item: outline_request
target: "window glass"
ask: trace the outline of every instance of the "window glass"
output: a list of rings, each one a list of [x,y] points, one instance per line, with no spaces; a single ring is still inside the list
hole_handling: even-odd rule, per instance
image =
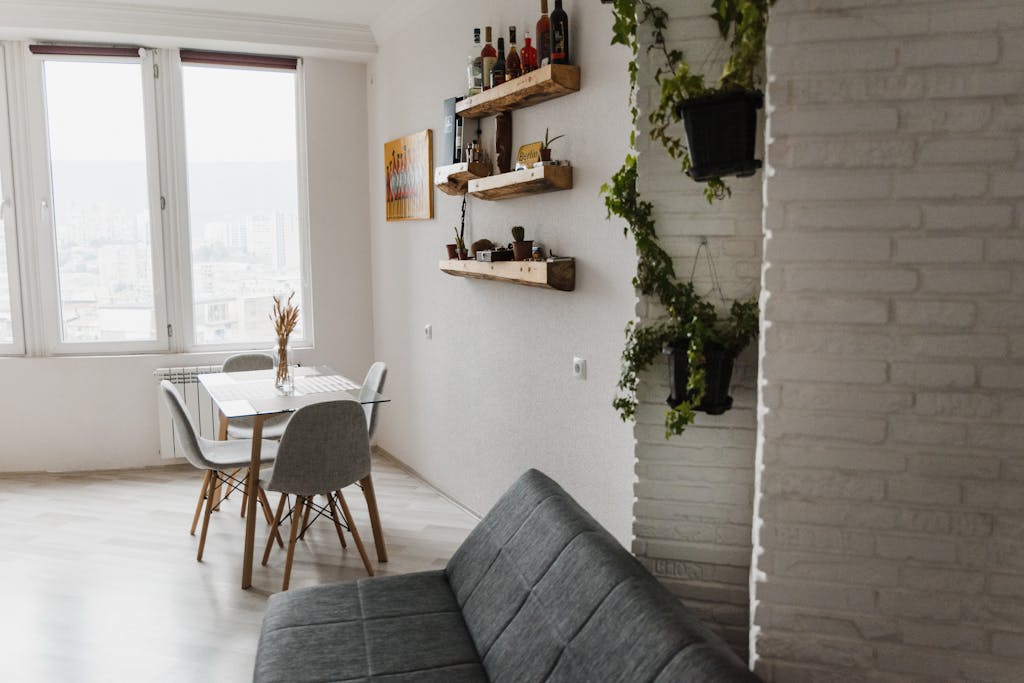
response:
[[[8,253],[7,244],[8,238],[5,220],[7,213],[5,205],[0,204],[0,344],[14,344],[14,325],[11,301],[10,280],[10,269],[8,263]],[[4,168],[0,163],[0,200],[8,196],[9,190],[6,186],[7,178],[4,177]]]
[[[156,340],[156,312],[154,294],[144,99],[140,63],[126,63],[52,60],[43,62],[60,314],[61,338],[63,342],[90,342]]]
[[[190,63],[183,65],[183,79],[192,276],[194,341],[195,345],[270,342],[275,338],[269,317],[273,296],[295,294],[295,302],[303,309],[297,165],[296,76],[294,71],[222,67]],[[292,339],[305,339],[302,315]]]

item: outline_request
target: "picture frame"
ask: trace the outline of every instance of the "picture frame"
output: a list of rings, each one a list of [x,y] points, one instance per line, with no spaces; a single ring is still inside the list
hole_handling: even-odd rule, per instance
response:
[[[428,220],[433,218],[432,151],[432,129],[428,129],[389,141],[384,144],[384,154],[386,221]]]

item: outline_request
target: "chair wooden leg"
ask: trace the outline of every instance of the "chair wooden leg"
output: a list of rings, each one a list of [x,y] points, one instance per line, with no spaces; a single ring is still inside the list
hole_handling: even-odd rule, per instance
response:
[[[271,530],[262,560],[262,565],[266,566],[269,560],[270,553],[272,549],[275,538],[283,546],[283,542],[278,531],[278,529],[285,506],[287,495],[282,493],[276,513],[271,524]]]
[[[341,523],[334,500],[334,493],[329,493],[326,495],[328,503],[340,542],[343,549],[347,548],[347,544],[345,540]]]
[[[274,516],[268,500],[262,486],[258,490],[259,501],[267,522],[269,524],[273,524],[274,520]]]
[[[219,511],[222,500],[222,494],[221,484],[224,479],[224,472],[215,472],[214,479],[216,483],[216,487],[214,493],[214,500],[212,506],[213,511]]]
[[[237,478],[238,475],[242,468],[237,468],[232,471],[230,476],[233,478]],[[223,495],[222,500],[227,500],[230,496],[231,491],[229,487]]]
[[[245,517],[246,513],[248,498],[248,494],[249,494],[247,485],[243,485],[242,490],[242,503],[240,511],[240,517]],[[244,468],[245,470],[245,477],[244,481],[248,482],[248,474],[249,476],[248,468]]]
[[[360,482],[366,501],[371,524],[371,529],[374,540],[378,561],[384,563],[388,561],[387,551],[377,504],[374,487],[371,474],[367,474]]]
[[[202,561],[202,558],[206,540],[209,522],[213,506],[213,502],[219,482],[219,475],[216,471],[211,471],[211,476],[208,481],[206,497],[206,506],[205,511],[197,554],[197,561]]]
[[[211,475],[210,470],[206,470],[203,479],[200,492],[195,510],[194,516],[190,531],[190,535],[194,536],[202,508],[203,503],[206,498],[208,486]]]
[[[337,493],[338,501],[341,505],[342,511],[353,537],[355,543],[363,562],[365,568],[369,576],[373,576],[374,572],[349,509],[340,489]]]
[[[293,518],[289,543],[287,551],[282,587],[282,591],[286,591],[289,588],[290,576],[298,533],[302,523],[302,516],[304,504],[307,500],[301,496],[296,496],[296,503],[293,512]]]
[[[310,511],[312,506],[311,504],[315,496],[309,499],[305,508],[303,515],[302,524],[300,530],[299,539],[303,540],[307,529]]]

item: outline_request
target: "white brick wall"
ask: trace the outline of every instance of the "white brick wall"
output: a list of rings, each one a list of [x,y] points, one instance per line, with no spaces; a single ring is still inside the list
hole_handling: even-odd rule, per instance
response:
[[[644,378],[638,391],[641,402],[636,430],[636,501],[634,511],[634,551],[641,561],[708,624],[721,633],[741,656],[746,656],[749,640],[749,578],[754,465],[756,349],[750,348],[738,361],[733,384],[734,409],[720,416],[698,415],[697,422],[680,437],[664,440],[665,400],[669,393],[666,364],[662,361]],[[678,276],[689,277],[701,237],[706,236],[727,299],[757,295],[761,266],[761,174],[730,182],[734,194],[730,200],[709,207],[700,185],[682,175],[677,164],[647,138],[646,104],[658,97],[649,68],[642,68],[638,101],[642,104],[639,166],[640,192],[656,204],[657,230],[663,246],[673,257]],[[708,48],[716,46],[717,27],[710,19],[707,0],[660,3],[673,16],[670,32],[694,63],[703,63]],[[708,270],[703,255],[694,276],[700,292],[709,291]],[[660,314],[660,307],[641,300],[637,310],[643,320],[652,320]],[[886,240],[881,258],[888,258],[890,246]]]
[[[1019,0],[777,0],[769,30],[769,106],[762,306],[766,325],[760,351],[761,384],[751,642],[756,670],[769,681],[1024,680],[1024,216],[1024,8]],[[678,443],[697,450],[687,435]]]

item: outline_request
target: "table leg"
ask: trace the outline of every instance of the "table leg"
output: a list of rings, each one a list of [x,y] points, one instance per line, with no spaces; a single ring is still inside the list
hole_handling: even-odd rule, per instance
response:
[[[248,474],[248,489],[249,494],[246,499],[247,506],[242,578],[242,588],[247,590],[251,585],[253,559],[254,551],[257,497],[256,493],[258,485],[262,432],[265,415],[256,415],[253,420],[251,458]]]
[[[223,412],[218,411],[219,413],[219,424],[217,440],[227,440],[228,419]]]
[[[366,502],[371,523],[371,528],[377,555],[379,562],[384,563],[388,561],[387,551],[384,538],[371,473],[359,481],[360,482]]]

